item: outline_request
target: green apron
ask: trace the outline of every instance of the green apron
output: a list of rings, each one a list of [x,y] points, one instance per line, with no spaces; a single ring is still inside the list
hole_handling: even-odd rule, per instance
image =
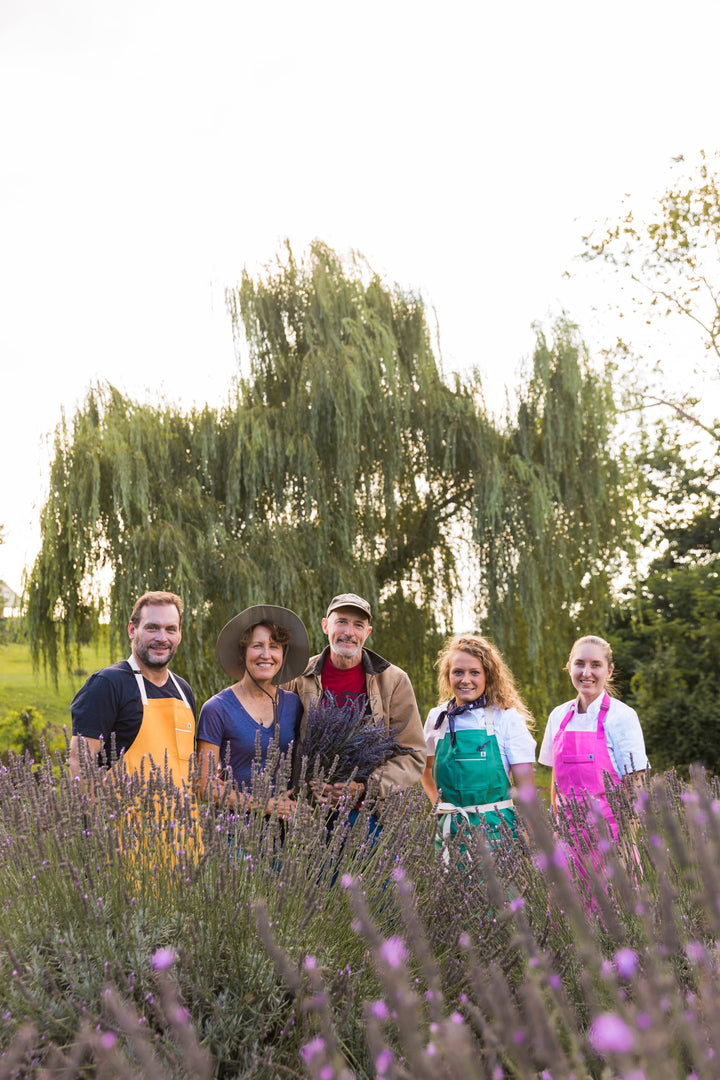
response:
[[[448,729],[436,744],[432,774],[441,799],[434,811],[438,818],[435,843],[439,851],[444,841],[455,835],[459,827],[478,826],[482,821],[497,837],[501,817],[514,831],[515,813],[510,795],[511,785],[503,764],[491,710],[482,709],[478,728],[457,730],[454,747]]]

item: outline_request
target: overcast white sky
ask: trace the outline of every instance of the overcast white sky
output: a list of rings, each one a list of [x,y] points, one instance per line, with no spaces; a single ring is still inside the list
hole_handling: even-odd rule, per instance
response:
[[[597,5],[559,0],[498,3],[412,0],[291,0],[202,0],[0,0],[0,345],[2,386],[0,522],[6,526],[6,544],[0,547],[0,578],[19,590],[23,569],[38,549],[37,521],[47,478],[48,436],[96,380],[106,380],[144,400],[159,392],[185,404],[223,401],[236,368],[223,298],[224,288],[272,259],[285,236],[299,252],[316,236],[343,252],[355,247],[387,278],[420,291],[437,313],[446,370],[480,367],[493,401],[532,349],[531,323],[568,310],[594,345],[611,342],[614,328],[590,309],[603,293],[595,273],[573,264],[583,230],[616,212],[626,192],[641,204],[666,183],[670,158],[718,147],[717,43],[720,38],[720,4],[715,0],[622,0]]]

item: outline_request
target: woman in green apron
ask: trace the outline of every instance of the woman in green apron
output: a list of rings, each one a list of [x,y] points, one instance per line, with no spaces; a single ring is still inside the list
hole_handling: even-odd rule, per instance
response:
[[[481,822],[497,833],[501,817],[513,830],[515,817],[510,785],[532,784],[536,743],[529,729],[533,721],[515,686],[513,677],[495,646],[478,635],[461,635],[448,640],[438,657],[440,705],[430,711],[424,728],[428,755],[422,783],[437,818],[436,847],[441,850],[444,842],[456,833],[459,827],[478,826]]]

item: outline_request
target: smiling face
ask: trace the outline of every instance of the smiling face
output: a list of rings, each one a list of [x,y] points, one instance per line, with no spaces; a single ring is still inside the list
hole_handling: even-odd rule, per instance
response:
[[[587,641],[580,641],[575,646],[568,662],[568,670],[574,687],[578,694],[581,704],[585,707],[597,698],[604,691],[606,682],[612,674],[613,667],[606,654],[607,650],[600,644]]]
[[[467,652],[458,650],[451,654],[449,661],[448,679],[451,690],[458,704],[467,704],[479,698],[485,692],[486,678],[485,671],[479,659]]]
[[[352,667],[361,662],[362,648],[372,630],[368,617],[358,609],[350,608],[340,608],[331,612],[329,616],[322,621],[322,627],[328,638],[331,651],[331,659],[335,666],[342,668]]]
[[[156,671],[165,668],[171,661],[181,640],[181,630],[178,610],[174,604],[148,604],[140,610],[138,624],[129,623],[128,632],[132,645],[132,652],[139,666]]]
[[[246,672],[259,684],[269,684],[279,672],[282,666],[284,654],[284,647],[273,636],[271,629],[262,623],[253,628],[248,642],[245,648],[244,663]]]

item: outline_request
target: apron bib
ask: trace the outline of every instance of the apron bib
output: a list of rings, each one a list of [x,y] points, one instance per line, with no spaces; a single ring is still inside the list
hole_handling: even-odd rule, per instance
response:
[[[613,838],[617,839],[617,825],[606,795],[604,774],[608,773],[616,785],[620,780],[608,750],[604,727],[604,720],[610,706],[610,697],[605,693],[601,704],[596,731],[566,731],[575,712],[576,702],[572,704],[563,720],[553,741],[553,761],[554,775],[560,802],[570,819],[571,828],[575,833],[575,825],[572,820],[572,796],[582,799],[583,793],[587,793],[592,806],[602,815]]]
[[[492,717],[483,710],[481,724],[478,728],[457,730],[454,747],[448,733],[436,745],[432,771],[433,778],[442,798],[435,810],[438,820],[436,835],[436,848],[441,849],[444,839],[452,837],[461,825],[478,826],[482,822],[498,835],[501,817],[514,829],[515,813],[510,795],[511,785],[503,764]]]
[[[163,769],[166,760],[176,786],[189,785],[189,761],[194,751],[195,725],[193,714],[179,683],[171,672],[167,672],[180,695],[180,699],[172,698],[148,699],[142,674],[135,666],[131,657],[129,661],[138,685],[143,705],[143,714],[140,728],[133,742],[123,755],[124,764],[129,773],[139,772],[144,758],[146,775],[152,764]]]
[[[178,681],[172,673],[167,672],[182,698],[148,699],[143,677],[131,657],[129,661],[137,682],[143,705],[143,717],[138,733],[119,761],[129,775],[142,773],[146,781],[155,769],[164,777],[166,768],[175,787],[179,789],[174,798],[166,787],[146,786],[136,796],[135,806],[128,811],[128,821],[134,834],[133,846],[126,852],[139,886],[147,878],[151,888],[160,888],[158,875],[174,871],[180,861],[201,854],[203,848],[198,819],[198,807],[190,792],[190,759],[194,752],[195,724],[193,713]],[[179,812],[178,799],[182,801],[188,813]]]

